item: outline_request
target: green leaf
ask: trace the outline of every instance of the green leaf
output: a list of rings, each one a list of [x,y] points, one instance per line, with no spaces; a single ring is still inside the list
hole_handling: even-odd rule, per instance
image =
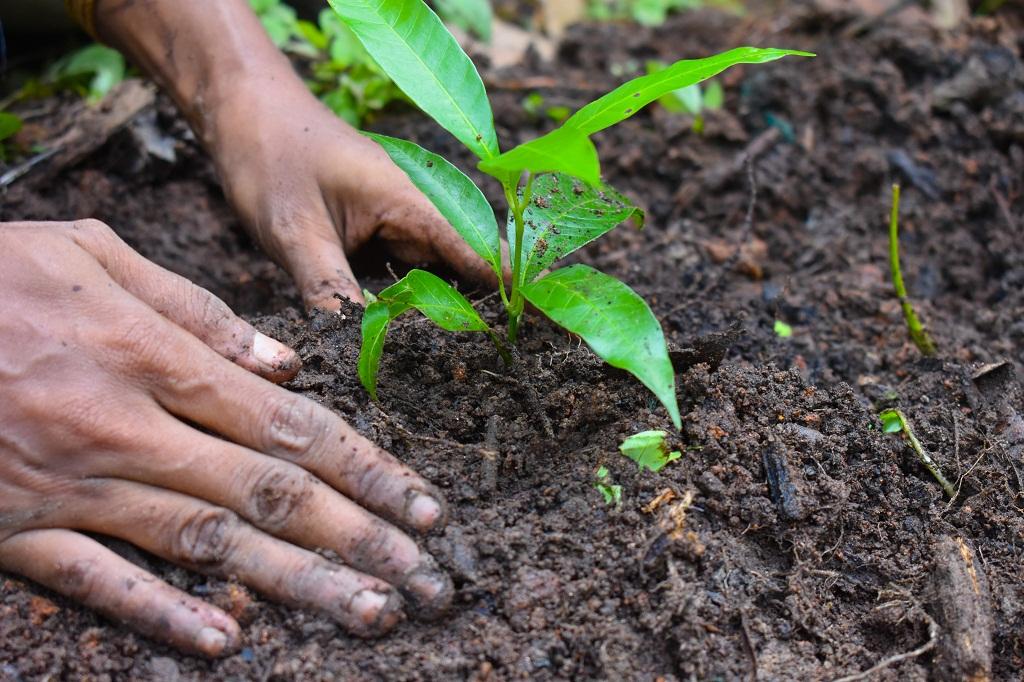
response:
[[[608,187],[597,189],[564,174],[544,174],[534,179],[533,198],[524,213],[525,224],[523,250],[526,256],[521,283],[530,282],[553,263],[594,240],[631,218],[636,217],[642,226],[644,214],[625,197]],[[515,253],[515,230],[511,221],[508,231],[511,252]]]
[[[500,179],[526,170],[538,174],[548,172],[564,173],[579,178],[592,185],[600,185],[600,164],[596,149],[588,136],[572,128],[563,127],[523,144],[495,158],[485,160],[477,165],[480,170]]]
[[[438,12],[446,21],[474,34],[486,43],[490,43],[492,30],[493,16],[490,0],[433,0]]]
[[[774,330],[777,336],[781,338],[790,338],[793,334],[793,330],[792,326],[780,320],[775,320],[774,326]]]
[[[388,303],[374,302],[367,305],[362,322],[362,344],[357,366],[359,379],[373,400],[377,400],[376,379],[379,369],[379,365],[388,328],[393,318],[390,313]]]
[[[16,134],[21,130],[23,123],[22,119],[18,116],[7,112],[0,112],[0,142],[9,138]]]
[[[395,163],[405,172],[416,187],[428,197],[439,211],[471,248],[487,262],[499,278],[502,272],[499,230],[492,207],[478,187],[461,171],[442,157],[426,150],[411,142],[375,134],[367,135],[381,145]]]
[[[561,326],[583,338],[597,355],[613,366],[630,372],[652,391],[667,409],[676,428],[681,428],[681,420],[675,394],[675,379],[661,326],[643,299],[622,282],[584,265],[575,265],[556,271],[523,287],[521,291],[527,300]]]
[[[71,55],[68,60],[59,71],[61,76],[78,76],[87,75],[92,77],[89,86],[89,101],[94,102],[99,101],[115,86],[124,80],[126,67],[124,59],[118,51],[99,44],[95,44],[86,47]]]
[[[622,497],[622,486],[613,484],[609,476],[609,473],[606,467],[601,466],[596,473],[597,482],[595,483],[595,487],[603,496],[606,504],[618,506],[621,505]]]
[[[330,4],[388,76],[423,110],[482,159],[498,156],[499,152],[491,108],[481,78],[472,62],[436,15],[420,0],[330,0]]]
[[[316,24],[305,20],[300,20],[295,23],[295,28],[298,34],[310,44],[318,50],[323,51],[327,49],[329,45],[329,39],[320,29]]]
[[[770,48],[740,47],[717,55],[701,59],[679,61],[662,71],[637,78],[626,83],[579,110],[565,122],[565,127],[572,127],[588,135],[601,131],[630,117],[647,105],[670,92],[693,85],[712,77],[734,65],[744,63],[754,64],[772,61],[788,55],[815,56],[810,53]]]
[[[705,89],[703,100],[703,107],[710,110],[718,110],[722,108],[724,103],[724,91],[722,85],[717,81],[711,81]]]
[[[890,409],[882,412],[879,416],[883,424],[883,433],[898,433],[904,430],[905,426],[901,413],[897,410]]]
[[[621,453],[636,462],[641,470],[647,469],[653,472],[658,472],[669,463],[680,458],[682,454],[678,451],[670,452],[666,443],[667,432],[663,431],[646,431],[630,436],[619,447]]]
[[[358,363],[358,374],[361,382],[373,399],[377,398],[376,382],[380,360],[388,327],[393,320],[410,309],[415,308],[440,327],[448,331],[470,331],[490,333],[490,329],[467,300],[448,284],[436,276],[421,270],[412,270],[403,279],[374,296],[367,296],[368,304],[362,321],[362,342]]]
[[[468,331],[487,332],[489,328],[469,302],[447,282],[428,272],[413,269],[402,280],[382,291],[377,296],[380,301],[399,304],[415,308],[440,327],[448,331]]]

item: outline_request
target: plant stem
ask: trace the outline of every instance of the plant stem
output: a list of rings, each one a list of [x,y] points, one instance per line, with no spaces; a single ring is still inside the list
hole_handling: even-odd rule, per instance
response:
[[[512,288],[510,301],[507,307],[509,318],[508,339],[513,345],[517,340],[520,318],[524,307],[524,303],[520,289],[523,265],[522,261],[525,226],[524,217],[525,210],[532,199],[532,188],[534,176],[531,172],[526,181],[521,200],[516,189],[505,187],[506,197],[513,215],[515,234],[515,246],[512,258]]]
[[[892,207],[889,232],[889,250],[892,279],[896,293],[901,304],[905,320],[912,340],[924,356],[933,356],[936,352],[936,347],[915,312],[909,299],[901,272],[898,240],[900,195],[900,185],[895,183],[892,187]]]
[[[902,430],[912,448],[918,456],[918,458],[925,467],[939,483],[949,498],[955,498],[957,493],[956,489],[945,477],[938,465],[916,437],[905,415],[899,410],[894,410],[902,425]]]

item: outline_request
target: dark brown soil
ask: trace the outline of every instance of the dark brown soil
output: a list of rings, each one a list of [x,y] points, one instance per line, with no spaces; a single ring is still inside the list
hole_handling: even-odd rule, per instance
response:
[[[584,252],[580,259],[622,278],[649,300],[676,349],[685,430],[672,441],[685,455],[658,474],[642,473],[616,450],[622,438],[644,428],[670,428],[666,414],[632,378],[603,365],[579,342],[534,316],[524,330],[521,361],[509,372],[484,339],[438,333],[420,317],[403,317],[390,335],[375,406],[356,379],[360,309],[306,319],[285,276],[252,249],[225,205],[206,162],[188,144],[177,165],[146,162],[125,135],[42,189],[12,189],[2,209],[4,219],[98,217],[112,224],[143,254],[199,282],[301,352],[306,367],[291,387],[326,404],[445,489],[452,507],[452,525],[424,543],[454,575],[458,592],[452,616],[436,624],[407,623],[379,642],[350,639],[324,618],[257,601],[243,620],[247,646],[233,657],[212,662],[178,655],[17,579],[0,575],[0,679],[449,679],[830,680],[867,670],[886,658],[924,648],[869,676],[873,680],[1020,680],[1024,656],[1024,404],[1012,365],[981,369],[985,363],[1024,363],[1024,36],[1012,18],[978,21],[949,35],[916,25],[883,24],[856,41],[841,36],[851,16],[790,8],[768,19],[738,19],[712,13],[684,14],[656,31],[609,25],[573,28],[555,66],[529,65],[518,73],[489,74],[500,132],[509,143],[547,125],[523,113],[517,81],[523,74],[552,76],[563,86],[545,94],[551,103],[578,105],[617,80],[608,70],[631,61],[707,54],[739,44],[769,44],[817,51],[816,60],[788,60],[728,74],[726,111],[711,115],[704,137],[691,134],[688,121],[653,109],[599,138],[607,179],[650,210],[645,231],[622,229]],[[886,224],[890,182],[904,183],[903,265],[912,295],[941,349],[937,359],[922,359],[909,342],[888,280]],[[894,404],[907,414],[920,440],[961,491],[951,504],[899,436],[880,433],[878,411]],[[224,604],[238,590],[117,546],[177,586]],[[381,130],[406,135],[471,167],[452,141],[415,113],[379,121]],[[601,464],[624,489],[621,508],[608,507],[592,484]],[[361,259],[363,283],[375,290],[390,281],[377,253]],[[499,306],[481,290],[472,296],[495,321]],[[743,160],[746,148],[761,150],[753,163],[754,197]],[[159,122],[167,130],[181,130],[164,104]],[[794,326],[791,339],[774,334],[776,318]],[[753,224],[744,218],[753,197]]]

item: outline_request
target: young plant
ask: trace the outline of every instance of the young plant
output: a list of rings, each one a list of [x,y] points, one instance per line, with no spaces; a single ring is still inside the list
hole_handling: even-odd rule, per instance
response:
[[[900,302],[911,339],[923,355],[932,357],[936,352],[936,347],[914,310],[907,293],[901,271],[899,249],[899,225],[900,185],[895,183],[892,187],[892,203],[889,232],[889,251],[892,281],[897,295]]]
[[[9,155],[8,145],[7,140],[17,134],[21,129],[23,125],[22,119],[17,115],[6,112],[0,111],[0,162],[6,162]]]
[[[655,473],[659,471],[671,462],[681,458],[681,453],[677,451],[670,451],[666,441],[667,432],[659,430],[652,430],[638,433],[625,439],[619,447],[621,453],[635,462],[641,470],[646,469]]]
[[[917,456],[919,460],[938,482],[949,497],[954,498],[957,493],[956,489],[943,474],[939,466],[925,449],[915,435],[906,417],[901,410],[889,409],[882,412],[879,417],[882,422],[884,433],[902,433]]]
[[[511,254],[511,286],[504,284],[500,230],[490,205],[478,187],[450,162],[408,141],[371,134],[476,253],[490,265],[498,280],[498,289],[508,317],[507,342],[514,345],[527,302],[582,339],[608,364],[631,372],[663,403],[677,428],[681,427],[673,371],[660,325],[643,299],[625,284],[584,264],[547,272],[554,263],[633,217],[642,222],[642,212],[619,193],[601,183],[599,158],[591,136],[626,119],[668,92],[705,80],[736,64],[769,62],[798,51],[742,47],[705,59],[681,61],[658,73],[630,81],[574,113],[557,129],[503,153],[499,147],[490,104],[477,69],[436,15],[420,0],[329,0],[334,9],[382,69],[412,101],[480,158],[478,168],[501,183],[509,208],[507,231]],[[460,293],[437,277],[415,269],[401,281],[367,300],[359,365],[360,379],[371,395],[376,395],[376,380],[386,332],[392,319],[414,308],[446,330],[487,333],[501,350],[503,342]]]
[[[621,506],[622,498],[622,486],[613,483],[608,470],[605,466],[600,466],[595,475],[596,479],[594,486],[603,496],[606,504],[613,505],[617,507]]]
[[[433,4],[442,18],[448,23],[470,32],[486,43],[490,42],[492,33],[493,17],[493,11],[490,0],[433,0]]]
[[[671,12],[689,9],[698,9],[706,7],[715,7],[740,14],[743,9],[741,0],[589,0],[588,11],[590,17],[597,20],[629,19],[646,26],[659,26],[664,23]]]

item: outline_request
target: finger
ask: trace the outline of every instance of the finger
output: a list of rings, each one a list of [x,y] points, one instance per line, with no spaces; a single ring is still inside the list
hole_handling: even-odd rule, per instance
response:
[[[192,334],[218,353],[248,370],[273,381],[285,381],[295,376],[301,366],[300,358],[292,349],[261,333],[233,313],[223,301],[204,289],[142,257],[116,236],[111,229],[99,221],[89,220],[72,223],[72,239],[97,259],[115,282],[159,313]]]
[[[395,589],[383,581],[331,562],[316,554],[271,537],[255,529],[232,512],[185,495],[137,483],[107,479],[91,481],[93,494],[104,499],[90,514],[82,516],[77,523],[82,529],[118,537],[156,555],[185,567],[222,577],[234,577],[266,597],[292,607],[322,611],[354,635],[369,637],[380,635],[394,627],[403,617],[401,598]]]
[[[214,657],[236,649],[240,640],[239,626],[224,612],[171,586],[112,552],[92,539],[73,531],[48,529],[21,532],[0,543],[0,567],[25,577],[128,626],[145,635],[165,642],[183,651]]]
[[[282,263],[295,280],[308,309],[317,308],[336,310],[341,306],[336,296],[340,295],[358,303],[364,303],[362,291],[352,271],[344,252],[342,241],[334,227],[330,214],[321,202],[311,215],[288,215],[278,218],[278,224],[270,229],[278,244],[277,250]]]
[[[104,468],[93,474],[125,478],[185,494],[231,510],[267,533],[308,549],[328,549],[337,553],[345,564],[395,585],[423,615],[438,615],[450,604],[452,589],[450,578],[403,532],[365,510],[300,467],[202,433],[164,416],[170,424],[160,424],[159,437],[138,446],[149,455],[126,466],[124,458],[111,458]]]
[[[135,373],[147,377],[149,389],[159,404],[173,414],[198,424],[234,442],[259,452],[294,463],[312,473],[351,499],[400,524],[425,532],[443,525],[446,520],[445,504],[438,490],[388,453],[372,444],[331,411],[306,398],[263,381],[219,359],[188,335],[174,335],[171,329],[162,329],[158,317],[152,331],[144,333],[162,340],[149,366]]]

